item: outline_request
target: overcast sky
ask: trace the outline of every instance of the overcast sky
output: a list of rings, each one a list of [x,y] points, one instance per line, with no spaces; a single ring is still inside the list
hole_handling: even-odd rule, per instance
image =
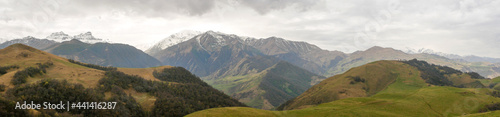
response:
[[[275,0],[42,0],[1,0],[0,5],[0,38],[9,39],[31,36],[43,38],[54,32],[62,31],[70,35],[91,31],[95,37],[111,40],[113,42],[135,45],[155,42],[181,30],[191,30],[204,31],[211,30],[231,34],[261,38],[274,36],[296,41],[304,41],[328,50],[337,50],[345,52],[353,52],[359,50],[364,50],[375,45],[399,49],[412,48],[426,48],[442,52],[463,55],[476,55],[500,58],[500,0],[430,0],[422,1],[408,0],[404,1],[388,0]]]

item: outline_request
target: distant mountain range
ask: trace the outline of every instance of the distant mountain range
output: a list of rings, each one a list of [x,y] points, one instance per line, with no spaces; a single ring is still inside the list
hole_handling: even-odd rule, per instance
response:
[[[477,56],[473,55],[462,56],[454,54],[450,54],[439,52],[434,51],[434,50],[422,48],[417,50],[416,49],[406,48],[408,49],[404,52],[411,54],[418,54],[422,53],[429,54],[437,55],[445,57],[451,59],[459,60],[463,60],[469,62],[485,62],[496,63],[500,63],[500,58],[482,57]]]
[[[500,63],[495,62],[500,59],[492,58],[471,56],[461,57],[457,55],[441,53],[426,49],[415,50],[411,49],[404,51],[397,50],[390,48],[385,48],[376,46],[365,51],[358,51],[350,54],[337,51],[332,51],[324,50],[314,45],[304,42],[291,41],[276,37],[274,37],[259,39],[228,34],[218,32],[208,31],[207,33],[213,34],[213,41],[208,41],[211,45],[191,43],[201,48],[199,49],[209,48],[217,46],[227,46],[225,37],[231,37],[234,41],[230,41],[243,46],[248,46],[259,51],[259,53],[286,61],[303,68],[314,73],[325,76],[332,76],[336,74],[342,73],[351,68],[371,62],[379,60],[388,60],[411,59],[416,58],[429,61],[434,64],[452,66],[457,69],[465,71],[474,71],[479,73],[484,76],[492,78],[500,75]],[[169,64],[175,60],[161,60],[166,58],[161,56],[175,56],[173,55],[164,55],[167,53],[159,51],[175,51],[168,48],[161,50],[161,41],[154,46],[146,52],[158,59],[166,64]],[[179,65],[185,67],[200,76],[206,76],[214,71],[203,71],[191,69],[190,65]],[[175,34],[167,40],[185,40],[197,33],[192,34],[184,37],[174,35],[186,35],[184,31],[179,34]],[[196,69],[206,69],[200,67],[205,65],[197,64]],[[179,37],[182,39],[172,39],[175,37]],[[181,64],[177,60],[174,64]],[[173,45],[170,42],[165,45]],[[205,34],[205,33],[198,35],[196,37]],[[176,41],[180,43],[185,41]],[[180,46],[188,46],[186,45],[177,45]],[[231,46],[233,43],[229,43]]]
[[[164,49],[158,44],[150,48],[157,48],[153,51],[146,51],[165,65],[182,66],[199,76],[205,81],[216,88],[253,107],[265,109],[272,109],[277,103],[281,103],[285,100],[274,100],[268,97],[258,98],[262,95],[265,95],[261,89],[265,89],[262,84],[268,84],[268,81],[262,80],[263,73],[266,73],[266,69],[271,69],[279,63],[286,64],[299,67],[314,74],[318,74],[315,78],[307,79],[308,83],[294,84],[287,82],[292,87],[309,87],[320,81],[326,76],[332,76],[338,74],[343,73],[351,68],[363,65],[372,62],[380,60],[409,60],[415,58],[428,61],[434,64],[450,66],[465,71],[474,71],[491,78],[500,75],[500,64],[488,63],[477,63],[451,59],[437,55],[424,53],[417,53],[411,54],[390,48],[385,48],[376,46],[364,51],[359,51],[349,54],[338,51],[333,51],[323,50],[316,46],[305,42],[301,42],[291,41],[276,37],[272,37],[259,39],[248,37],[243,37],[231,34],[226,34],[219,32],[209,31],[195,36],[191,35],[182,37],[181,41],[177,44],[168,43],[169,46]],[[286,89],[280,89],[272,92],[277,95],[276,91],[286,91]],[[294,96],[285,96],[285,94],[280,94],[288,99]],[[303,90],[296,90],[292,93],[299,93]],[[304,70],[296,69],[293,72],[298,72]],[[296,76],[286,76],[289,78],[298,77]],[[190,36],[194,36],[187,40]]]
[[[72,36],[70,36],[61,31],[62,32],[57,32],[53,33],[45,38],[45,39],[52,40],[58,42],[69,41],[74,39],[87,43],[99,43],[97,42],[105,43],[109,43],[110,41],[106,39],[106,40],[94,37],[91,32],[82,33],[78,35]]]
[[[29,36],[24,38],[18,39],[14,39],[0,44],[0,49],[18,43],[24,44],[38,49],[43,50],[56,55],[65,57],[69,59],[73,59],[78,61],[105,66],[123,67],[134,68],[141,68],[154,67],[162,65],[159,61],[140,50],[136,49],[135,47],[124,44],[115,44],[107,43],[108,41],[96,38],[89,32],[74,36],[69,36],[62,32],[56,32],[44,39],[40,39],[33,37]]]
[[[211,31],[204,32],[192,31],[185,31],[172,35],[147,48],[145,53],[131,46],[123,44],[111,44],[104,40],[95,37],[89,32],[74,36],[70,36],[62,32],[53,33],[45,39],[39,39],[32,37],[11,40],[0,44],[0,49],[16,43],[21,43],[64,57],[88,63],[106,66],[143,68],[164,65],[181,66],[200,77],[209,84],[244,103],[255,108],[270,109],[275,108],[286,101],[295,97],[327,77],[343,73],[352,68],[376,61],[383,60],[408,60],[416,58],[434,64],[448,66],[466,72],[473,71],[489,78],[500,76],[500,63],[495,63],[496,58],[474,57],[461,57],[457,59],[455,55],[434,52],[426,49],[403,51],[375,46],[364,51],[357,51],[353,53],[345,53],[338,51],[323,50],[315,45],[304,42],[291,41],[276,37],[263,38],[259,39]],[[274,71],[285,71],[289,74]]]
[[[59,43],[57,42],[52,40],[44,39],[40,39],[30,36],[25,37],[20,39],[15,39],[4,42],[0,44],[0,48],[5,48],[9,46],[14,44],[19,43],[33,47],[39,49],[43,49],[48,47],[52,45],[52,44]]]
[[[199,76],[205,81],[216,88],[223,91],[227,94],[253,107],[267,109],[271,109],[301,93],[313,85],[315,81],[323,79],[324,77],[317,75],[306,70],[274,57],[266,55],[236,35],[230,35],[211,31],[207,31],[190,39],[156,52],[157,53],[149,53],[165,64],[184,67]],[[286,74],[277,71],[285,71],[290,74]],[[155,48],[162,48],[160,47],[152,47]]]
[[[145,53],[129,45],[123,44],[97,43],[93,44],[85,43],[75,39],[72,40],[54,44],[44,49],[44,50],[50,53],[63,57],[87,63],[90,63],[105,66],[110,66],[132,68],[143,68],[160,66],[162,63]]]

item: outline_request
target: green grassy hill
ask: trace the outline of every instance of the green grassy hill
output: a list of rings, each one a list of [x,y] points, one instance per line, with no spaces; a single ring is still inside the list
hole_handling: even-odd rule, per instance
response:
[[[412,67],[399,62],[391,61],[380,61],[351,69],[345,73],[331,77],[312,87],[302,94],[294,99],[284,104],[283,109],[286,110],[303,108],[340,99],[348,98],[353,97],[365,97],[370,96],[384,89],[389,85],[395,81],[400,75],[404,75],[411,76],[408,74],[412,74],[413,76],[418,75],[418,70],[410,68]]]
[[[187,116],[199,117],[206,116],[459,116],[477,113],[487,105],[500,102],[500,98],[491,96],[492,90],[485,88],[460,88],[452,86],[441,86],[441,84],[429,84],[430,80],[422,78],[422,73],[424,72],[413,66],[399,61],[378,61],[354,68],[342,74],[329,78],[314,86],[300,96],[286,104],[283,109],[294,109],[296,110],[276,111],[270,111],[247,108],[222,108],[208,109],[193,113]],[[448,80],[453,81],[454,77],[449,76],[464,76],[459,79],[468,79],[458,82],[453,83],[467,84],[478,81],[473,79],[467,75],[455,73],[456,74],[444,74]],[[443,74],[446,70],[441,69]],[[356,80],[358,75],[360,79]]]
[[[346,73],[334,76],[323,81],[319,84],[312,87],[307,91],[294,99],[284,104],[282,107],[285,110],[297,109],[332,101],[352,97],[365,97],[373,95],[384,89],[395,81],[399,77],[415,77],[420,78],[425,81],[428,85],[441,86],[467,87],[480,88],[486,87],[478,80],[473,78],[467,73],[462,73],[462,72],[448,67],[429,64],[427,62],[414,59],[414,60],[399,62],[401,61],[382,61],[374,62],[348,70]]]
[[[371,116],[369,117],[378,116],[382,117],[389,116],[457,116],[475,113],[486,104],[496,103],[500,102],[500,99],[488,95],[480,90],[476,91],[476,89],[464,89],[452,87],[427,87],[414,90],[402,91],[399,93],[394,94],[386,93],[381,93],[371,97],[349,98],[326,103],[313,107],[303,109],[282,111],[272,111],[260,110],[252,108],[233,108],[235,107],[208,109],[193,113],[187,116],[197,117],[212,116],[297,116]],[[414,87],[404,87],[407,88],[416,88]]]

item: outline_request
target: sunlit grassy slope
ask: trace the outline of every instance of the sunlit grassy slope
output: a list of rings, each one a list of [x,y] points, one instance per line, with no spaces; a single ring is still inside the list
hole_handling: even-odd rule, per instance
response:
[[[0,50],[0,66],[17,65],[21,68],[17,69],[10,70],[5,74],[0,76],[0,84],[3,84],[10,88],[14,87],[14,85],[10,83],[15,73],[18,71],[28,67],[36,67],[36,63],[52,62],[54,65],[48,68],[46,74],[41,75],[37,75],[33,77],[28,78],[27,83],[34,83],[43,79],[47,78],[61,80],[67,80],[68,82],[81,84],[85,87],[90,88],[96,87],[100,79],[104,77],[104,71],[90,68],[71,63],[67,59],[42,51],[36,49],[25,45],[19,44],[15,44]],[[142,77],[147,80],[160,81],[151,74],[156,70],[159,71],[165,68],[171,68],[171,66],[159,66],[161,67],[145,68],[118,68],[118,71],[120,71],[130,75],[137,75]],[[147,110],[151,109],[154,105],[155,97],[145,93],[136,92],[135,90],[130,89],[125,91],[127,94],[131,94],[136,100],[141,105]],[[4,91],[0,93],[6,93]]]
[[[67,59],[60,57],[35,49],[31,47],[20,44],[15,44],[0,50],[0,66],[17,65],[21,68],[9,71],[7,74],[0,76],[0,83],[8,86],[9,88],[14,86],[10,83],[12,78],[16,72],[25,68],[30,67],[35,67],[37,62],[38,63],[53,62],[54,66],[48,68],[47,73],[42,76],[38,75],[33,78],[28,78],[28,83],[32,83],[42,79],[43,78],[49,78],[62,80],[63,79],[73,83],[78,83],[82,84],[86,87],[93,87],[97,86],[98,80],[103,77],[104,71],[89,68],[71,63],[67,61]]]
[[[495,77],[497,78],[489,79],[482,79],[480,80],[482,84],[492,89],[500,91],[500,77]]]
[[[393,83],[389,84],[379,92],[368,97],[358,97],[346,98],[321,104],[317,106],[310,105],[301,109],[284,111],[269,111],[250,108],[218,108],[205,110],[193,113],[187,116],[197,117],[204,116],[285,116],[289,117],[298,116],[458,116],[477,113],[478,109],[483,108],[485,104],[490,104],[500,102],[500,98],[496,98],[489,95],[490,89],[458,88],[454,87],[429,85],[421,78],[417,69],[402,63],[394,61],[378,61],[365,67],[368,68],[379,65],[386,66],[387,69],[379,69],[378,74],[385,74],[379,72],[384,71],[389,72],[392,76],[376,77],[380,80],[394,77]],[[331,84],[334,86],[324,85],[315,85],[325,87],[324,89],[314,92],[325,95],[331,95],[324,92],[333,92],[328,90],[339,90],[335,85],[345,85],[343,84]],[[356,75],[350,72],[371,72],[362,70],[363,66],[351,70],[341,75]],[[341,86],[347,88],[346,91],[340,90],[340,92],[357,91],[356,86]],[[377,86],[367,85],[374,81],[366,79],[364,86],[376,88]],[[340,93],[333,95],[342,95]],[[337,80],[342,78],[332,79]],[[331,80],[332,78],[326,79]]]

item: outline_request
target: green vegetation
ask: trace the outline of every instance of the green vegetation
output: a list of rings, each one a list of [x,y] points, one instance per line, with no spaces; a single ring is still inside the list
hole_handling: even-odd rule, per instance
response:
[[[469,84],[465,83],[453,82],[453,77],[449,76],[456,75],[462,75],[463,73],[460,71],[446,66],[442,66],[426,63],[428,62],[422,61],[418,61],[417,59],[413,59],[408,61],[402,61],[405,63],[418,68],[421,72],[421,77],[428,83],[433,85],[444,86],[465,87],[472,87],[479,88],[486,87],[479,82],[480,81],[474,82],[469,82]],[[475,79],[484,79],[484,77],[480,76],[480,75],[474,72],[468,72],[464,74],[469,75],[470,78]]]
[[[32,101],[37,104],[41,104],[44,102],[49,102],[55,104],[59,103],[60,101],[67,102],[65,101],[76,102],[90,102],[103,101],[103,95],[98,93],[91,89],[86,89],[80,84],[73,84],[66,81],[61,81],[50,79],[44,79],[34,84],[31,84],[20,86],[19,85],[14,88],[7,90],[6,94],[13,96],[12,100],[19,102],[26,101]],[[72,109],[69,113],[78,114],[83,114],[89,116],[93,115],[97,115],[97,110],[89,110],[91,111],[86,110]],[[64,109],[61,110],[37,110],[43,113],[41,114],[46,114],[54,116],[55,111],[60,113],[68,111]]]
[[[465,117],[494,117],[500,115],[500,111],[491,111],[489,112],[479,113],[467,115],[463,116]]]
[[[475,78],[468,74],[477,74],[475,73],[462,73],[462,72],[449,67],[430,64],[424,61],[414,59],[407,61],[382,61],[374,62],[358,67],[349,70],[345,73],[334,76],[323,81],[319,84],[314,86],[304,93],[294,99],[289,101],[281,106],[279,109],[283,109],[287,110],[294,109],[298,109],[313,106],[319,104],[341,99],[355,97],[367,97],[379,93],[379,91],[385,90],[389,85],[395,82],[398,77],[412,77],[421,78],[424,82],[430,85],[443,86],[450,86],[462,88],[482,88],[486,87],[480,82],[479,76],[474,76]]]
[[[11,83],[12,79],[20,78],[26,78],[29,80],[25,83],[20,83],[12,87],[7,85],[0,85],[0,87],[4,87],[6,91],[0,92],[0,116],[182,116],[200,110],[209,108],[233,106],[245,106],[245,105],[233,99],[203,82],[188,71],[182,68],[174,68],[167,66],[158,67],[156,68],[137,69],[106,67],[69,60],[20,44],[16,44],[11,47],[0,50],[1,65],[19,65],[23,70],[16,70],[18,75],[14,78],[15,73],[9,73],[0,76],[0,84]],[[15,102],[22,102],[24,101],[34,101],[34,103],[41,103],[41,101],[56,103],[68,101],[73,102],[117,102],[116,108],[103,110],[83,109],[57,110],[14,110]],[[26,53],[27,57],[19,56],[19,53]],[[117,70],[124,70],[126,74]],[[156,78],[153,71],[156,70]],[[146,76],[149,80],[142,78]]]
[[[90,68],[101,70],[106,71],[117,70],[117,68],[115,67],[105,67],[97,65],[85,63],[80,62],[70,59],[68,59],[69,62],[83,66]]]
[[[476,79],[484,79],[486,78],[482,76],[475,72],[467,72],[465,73],[471,76],[471,78]]]
[[[417,68],[408,65],[393,61],[378,61],[367,65],[378,66],[382,65],[390,68],[389,71],[396,75],[395,80],[383,90],[369,97],[346,98],[321,104],[317,106],[294,110],[280,111],[270,111],[247,108],[236,108],[232,107],[209,109],[196,112],[187,116],[189,117],[218,116],[385,116],[458,116],[482,112],[486,107],[490,110],[494,110],[496,104],[500,103],[500,98],[490,96],[492,91],[488,89],[474,88],[462,88],[443,86],[431,86],[421,77]],[[364,67],[354,68],[343,74],[333,78],[338,79],[343,79],[342,76],[347,75],[353,76],[355,72],[362,73],[366,71],[358,71],[358,70],[371,67]],[[348,83],[358,78],[346,76],[344,84],[353,85]],[[360,79],[365,79],[365,82],[373,82],[370,78],[360,75]],[[316,90],[317,93],[328,94],[323,90]],[[360,84],[362,80],[358,80],[355,84]],[[318,85],[320,85],[327,80],[332,79],[331,77]],[[247,111],[253,113],[248,115]],[[305,92],[309,94],[314,92]],[[339,85],[337,84],[328,84],[331,85]],[[325,87],[328,85],[321,85]]]
[[[151,114],[154,116],[182,116],[200,110],[217,107],[238,106],[244,106],[244,105],[213,88],[203,82],[195,82],[201,80],[188,71],[182,68],[175,67],[171,68],[163,69],[162,72],[155,72],[157,78],[161,80],[182,81],[180,82],[186,81],[185,79],[195,80],[187,83],[163,82],[145,80],[139,76],[128,75],[122,72],[116,71],[107,71],[104,78],[99,81],[100,89],[104,91],[110,91],[114,89],[113,87],[118,87],[122,89],[127,89],[132,88],[138,92],[145,92],[158,98],[155,102],[154,107]],[[172,76],[181,76],[179,77],[170,77]]]
[[[207,80],[207,82],[216,88],[223,91],[227,94],[250,106],[255,108],[266,109],[270,110],[291,99],[299,95],[313,85],[315,80],[324,79],[324,77],[315,74],[296,66],[284,61],[280,61],[267,69],[257,72],[257,70],[253,69],[256,73],[250,73],[245,75],[229,76],[221,78]],[[259,66],[252,66],[258,68]]]
[[[106,110],[86,109],[70,109],[70,114],[81,114],[87,116],[145,116],[145,113],[138,103],[132,97],[125,94],[121,88],[114,87],[111,92],[115,95],[109,99],[104,99],[104,94],[101,90],[85,88],[81,84],[77,84],[69,83],[65,80],[61,81],[52,79],[43,79],[37,83],[21,86],[17,86],[9,90],[5,93],[11,96],[14,101],[20,102],[25,101],[33,101],[33,103],[40,104],[47,102],[54,104],[60,103],[60,101],[65,102],[67,101],[72,102],[117,102],[115,109]],[[47,109],[49,110],[37,110],[43,115],[56,116],[56,112],[61,113],[68,111],[65,109],[59,109],[53,110]]]
[[[374,97],[350,98],[344,99],[322,104],[317,106],[298,110],[278,111],[270,111],[247,108],[221,108],[209,109],[193,113],[187,116],[189,117],[222,116],[250,116],[254,115],[265,116],[385,116],[458,116],[466,114],[470,114],[479,112],[483,105],[489,104],[492,102],[499,102],[500,99],[489,96],[479,92],[473,91],[476,89],[463,89],[451,87],[426,87],[415,90],[410,90],[406,93],[402,90],[398,93],[394,94],[388,93],[382,93],[372,96]],[[248,114],[247,111],[252,112],[252,114]],[[398,89],[390,89],[394,91]]]
[[[8,66],[0,67],[0,75],[6,74],[8,70],[13,69],[17,69],[20,67],[16,65],[10,65],[12,66]]]
[[[144,111],[144,110],[141,106],[131,95],[132,94],[127,95],[123,90],[123,89],[117,86],[113,86],[111,90],[111,91],[113,94],[113,95],[110,99],[106,100],[112,102],[116,102],[118,103],[115,109],[109,111],[103,114],[99,115],[100,116],[136,116],[140,117],[148,115],[148,113]]]
[[[481,112],[486,112],[491,111],[500,110],[500,103],[493,103],[495,104],[490,104],[485,106],[485,108],[483,108],[480,110],[478,111]]]
[[[182,116],[197,111],[209,108],[233,106],[245,106],[245,105],[233,99],[205,83],[185,69],[178,67],[162,69],[161,72],[156,72],[158,79],[163,81],[156,81],[146,80],[140,76],[132,75],[128,75],[122,72],[112,70],[105,72],[105,77],[100,80],[97,88],[86,88],[81,84],[70,83],[64,79],[63,81],[52,79],[43,79],[33,84],[29,84],[17,85],[13,88],[9,89],[5,94],[10,99],[0,100],[0,109],[6,107],[11,108],[11,101],[24,101],[28,100],[40,104],[44,102],[59,103],[59,101],[80,102],[117,102],[116,108],[109,110],[92,110],[78,109],[62,110],[36,110],[37,115],[46,116],[57,116],[63,113],[75,115],[80,114],[86,116]],[[159,98],[154,103],[154,108],[150,111],[146,111],[134,98],[131,94],[125,93],[124,89],[132,89],[138,92],[144,92]],[[27,111],[23,110],[5,112],[5,114],[1,111],[2,115],[23,115]],[[51,64],[38,64],[41,72]],[[195,82],[179,83],[187,79]],[[111,92],[107,98],[105,98],[105,92]],[[178,81],[180,82],[171,82],[165,80]]]
[[[67,55],[77,53],[82,51],[86,49],[89,45],[90,44],[80,43],[64,43],[66,44],[61,44],[50,52],[56,55]]]
[[[0,96],[0,114],[1,116],[10,117],[16,117],[29,116],[27,110],[19,109],[15,109],[16,103],[13,101],[8,100]]]
[[[0,84],[0,92],[2,92],[6,90],[6,85],[2,84]]]
[[[278,109],[282,110],[298,109],[316,105],[318,104],[330,102],[336,100],[347,98],[356,97],[364,97],[371,96],[383,90],[388,86],[394,82],[395,82],[398,77],[412,77],[420,75],[417,69],[403,63],[395,61],[378,61],[380,62],[375,62],[348,70],[346,73],[337,75],[324,80],[318,84],[310,88],[299,96],[281,105]]]
[[[159,72],[155,70],[153,73],[154,77],[155,77],[160,80],[164,81],[182,83],[192,83],[199,84],[207,86],[209,85],[207,84],[200,79],[189,72],[185,69],[181,67],[172,67],[174,68],[165,69],[164,70]]]
[[[296,110],[278,111],[269,111],[246,108],[220,108],[204,110],[188,115],[189,116],[251,116],[244,111],[250,111],[260,116],[458,116],[499,109],[498,108],[500,104],[499,92],[484,88],[483,82],[488,82],[479,77],[442,66],[431,65],[421,61],[412,60],[412,65],[397,61],[379,61],[351,69],[345,73],[334,76],[325,80],[319,84],[314,86],[293,100],[289,101],[280,107],[284,109],[294,109]],[[460,87],[471,87],[469,88],[458,88]],[[424,79],[423,76],[429,77]]]
[[[42,64],[41,63],[37,63],[38,67],[37,68],[33,67],[28,67],[21,71],[16,72],[11,81],[12,84],[17,85],[22,84],[27,82],[27,78],[30,77],[34,77],[35,75],[39,75],[44,74],[48,71],[45,70],[54,64],[51,62],[47,62]]]

